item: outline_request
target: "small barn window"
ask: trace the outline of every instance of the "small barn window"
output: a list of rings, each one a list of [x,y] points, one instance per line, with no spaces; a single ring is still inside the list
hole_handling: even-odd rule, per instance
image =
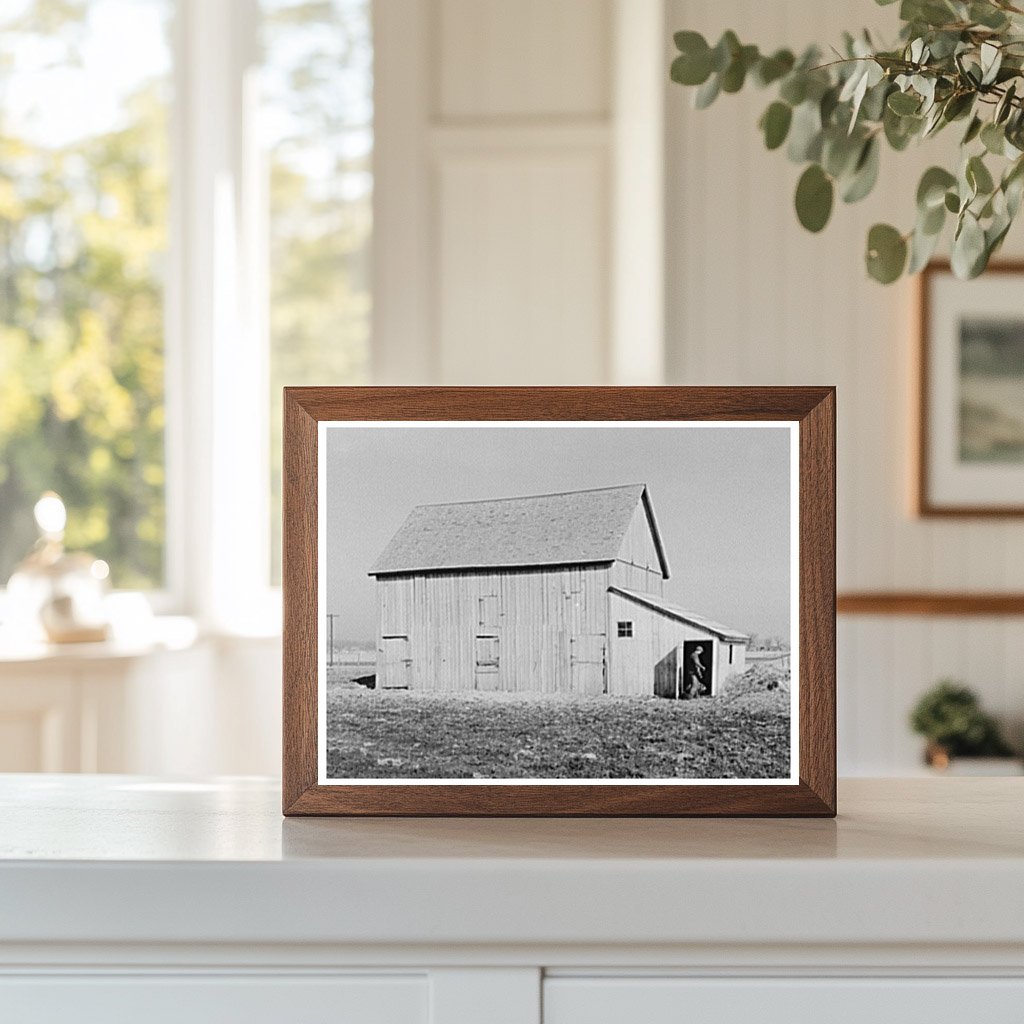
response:
[[[493,673],[499,671],[499,639],[495,636],[478,636],[476,638],[475,653],[476,669],[477,673]]]
[[[617,626],[617,636],[620,638],[633,638],[633,622],[629,620],[627,621],[618,621]]]
[[[730,665],[733,664],[734,654],[734,645],[729,643],[728,648],[728,662]]]
[[[485,595],[478,598],[479,612],[479,627],[484,630],[498,629],[498,599],[496,595]]]

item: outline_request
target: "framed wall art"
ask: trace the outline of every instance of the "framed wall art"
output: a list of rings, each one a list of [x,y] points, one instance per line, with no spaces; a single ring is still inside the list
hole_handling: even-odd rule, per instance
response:
[[[957,280],[946,263],[934,263],[922,273],[919,285],[918,394],[916,510],[920,516],[985,517],[1024,515],[1024,302],[1024,263],[992,263],[982,277],[969,281]]]
[[[835,815],[835,566],[834,391],[830,388],[289,388],[284,395],[284,813],[291,815]]]

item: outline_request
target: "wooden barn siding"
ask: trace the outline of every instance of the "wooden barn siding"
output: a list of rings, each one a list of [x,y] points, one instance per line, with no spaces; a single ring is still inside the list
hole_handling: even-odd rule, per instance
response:
[[[619,560],[611,565],[609,580],[610,584],[656,597],[663,597],[663,580],[659,572],[651,570]]]
[[[506,691],[537,692],[571,692],[571,638],[586,635],[605,636],[609,568],[601,566],[540,570],[513,570],[417,574],[378,578],[381,630],[378,645],[378,671],[382,687],[396,684],[386,676],[382,655],[383,635],[408,635],[412,662],[410,684],[413,689],[450,691],[475,689],[476,681],[475,639],[479,634],[499,636],[499,668],[494,688]],[[480,597],[497,596],[498,628],[480,628]]]
[[[660,563],[647,516],[642,502],[638,502],[623,540],[613,574],[622,577],[612,581],[617,585],[663,597],[663,580]],[[634,571],[628,574],[625,567],[632,567]],[[624,582],[627,576],[633,582]]]
[[[620,695],[644,695],[653,693],[655,665],[675,646],[686,640],[708,640],[714,648],[714,674],[713,693],[718,693],[723,682],[729,675],[744,669],[744,645],[736,645],[733,666],[728,665],[728,645],[704,630],[668,618],[611,592],[608,596],[610,610],[609,693]],[[618,638],[617,621],[633,621],[633,638]]]

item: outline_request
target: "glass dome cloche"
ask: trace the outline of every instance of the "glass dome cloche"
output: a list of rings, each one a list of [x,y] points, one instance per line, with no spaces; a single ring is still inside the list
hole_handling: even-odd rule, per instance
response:
[[[87,643],[107,640],[110,630],[105,604],[109,588],[109,569],[106,562],[84,552],[66,552],[63,543],[67,514],[64,501],[53,491],[43,494],[34,506],[34,515],[40,536],[33,548],[17,567],[8,584],[7,599],[9,618],[5,625],[22,633],[22,640],[46,640],[52,643]]]

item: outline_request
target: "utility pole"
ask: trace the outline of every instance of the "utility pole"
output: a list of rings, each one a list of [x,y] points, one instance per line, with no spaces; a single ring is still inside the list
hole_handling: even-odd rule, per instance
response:
[[[334,666],[334,620],[338,617],[337,613],[327,613],[329,632],[329,651],[328,666]]]

